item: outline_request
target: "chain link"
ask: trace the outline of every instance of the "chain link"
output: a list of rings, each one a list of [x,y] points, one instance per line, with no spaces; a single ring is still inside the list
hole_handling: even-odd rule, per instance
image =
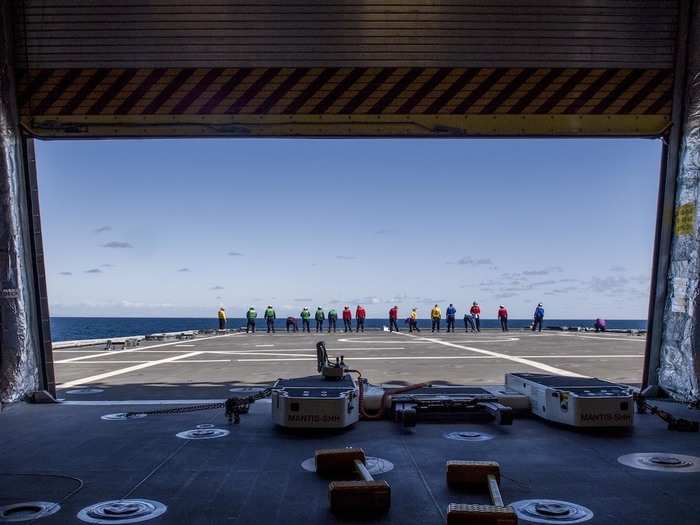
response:
[[[248,412],[250,404],[256,401],[270,396],[272,392],[272,388],[267,388],[252,395],[243,397],[239,396],[229,398],[223,402],[199,404],[163,409],[147,411],[133,411],[125,413],[126,418],[137,416],[164,415],[185,413],[218,409],[225,408],[225,414],[230,423],[240,424],[240,415]]]

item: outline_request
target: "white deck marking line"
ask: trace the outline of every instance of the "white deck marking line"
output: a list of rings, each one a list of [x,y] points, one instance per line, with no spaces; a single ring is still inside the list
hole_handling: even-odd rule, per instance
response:
[[[187,347],[194,347],[197,345],[187,344],[178,344],[180,345],[175,345],[176,348]]]
[[[93,382],[143,369],[165,363],[182,359],[186,359],[190,357],[194,357],[202,354],[202,352],[195,351],[158,360],[134,365],[129,367],[108,372],[71,381],[58,385],[57,388],[68,388]]]
[[[68,364],[78,365],[87,364],[102,364],[106,365],[113,364],[126,364],[147,363],[154,362],[147,360],[123,360],[115,361],[117,360],[108,361],[101,360],[97,361],[81,361]],[[208,363],[227,362],[231,362],[231,359],[210,359],[192,360],[178,359],[180,360],[170,362],[162,363],[165,364],[196,363]]]
[[[580,338],[598,340],[602,341],[613,340],[625,341],[642,342],[646,342],[646,338],[635,336],[636,338],[631,337],[627,338],[623,337],[601,336],[584,335],[572,334],[555,334],[560,337]]]
[[[91,401],[63,400],[59,405],[82,406],[112,406],[135,405],[182,405],[203,404],[224,402],[225,399],[169,399],[165,400],[95,400]]]
[[[580,374],[551,366],[546,364],[524,358],[501,353],[456,344],[434,339],[426,338],[424,339],[446,346],[492,356],[512,361],[517,363],[535,368],[554,374],[575,377],[586,377]],[[400,333],[407,337],[415,338],[416,336]]]
[[[384,356],[362,357],[353,357],[352,361],[389,360],[457,360],[471,359],[475,360],[492,359],[503,359],[497,356],[467,355],[469,356],[460,355],[462,356]],[[553,358],[557,359],[564,358],[594,358],[598,359],[605,358],[628,358],[626,357],[640,358],[644,355],[635,355],[607,355],[561,356],[547,356],[543,355],[537,356],[517,356],[521,358],[540,358],[544,359]],[[313,361],[314,359],[307,357],[305,358],[287,358],[265,359],[237,359],[236,362],[263,362],[308,361]]]
[[[203,353],[207,353],[221,355],[242,355],[265,356],[281,356],[290,357],[288,356],[297,357],[315,357],[315,354],[305,353],[278,353],[278,351],[270,352],[239,351],[203,351]]]
[[[96,357],[102,357],[106,355],[116,355],[126,353],[130,353],[138,351],[146,351],[153,348],[159,348],[169,346],[173,346],[181,344],[178,340],[178,342],[173,342],[134,348],[126,350],[116,351],[103,351],[97,354],[94,354],[67,359],[53,362],[57,364],[65,363],[89,359]],[[197,340],[200,341],[228,337],[238,335],[238,333],[234,333],[232,334],[228,334],[217,336],[205,337]]]
[[[276,345],[272,344],[256,344],[255,347],[273,347]]]
[[[286,349],[278,348],[273,350],[248,351],[246,350],[201,350],[205,353],[211,354],[232,355],[281,355],[295,355],[288,352],[309,352],[309,349]],[[405,347],[387,347],[383,348],[358,348],[332,349],[334,355],[339,352],[358,351],[375,351],[398,350],[405,350]],[[315,356],[315,354],[301,353],[300,356]]]

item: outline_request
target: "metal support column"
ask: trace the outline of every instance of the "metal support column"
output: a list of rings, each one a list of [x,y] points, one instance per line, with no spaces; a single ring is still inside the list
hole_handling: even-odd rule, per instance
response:
[[[700,352],[697,347],[700,337],[700,236],[698,214],[700,207],[700,10],[697,2],[684,2],[680,15],[685,21],[679,29],[679,55],[685,60],[675,65],[679,73],[676,79],[676,98],[674,102],[674,118],[680,113],[680,117],[674,123],[667,149],[666,180],[675,185],[673,206],[668,206],[669,194],[662,195],[662,214],[659,218],[661,234],[657,239],[656,292],[654,314],[651,325],[650,350],[648,357],[646,382],[653,385],[657,379],[659,387],[680,400],[700,400]],[[670,250],[663,242],[670,238]],[[673,216],[668,216],[668,209],[673,209]]]
[[[41,244],[34,242],[41,236],[38,227],[38,208],[35,195],[36,185],[35,175],[29,169],[28,163],[33,157],[33,150],[25,149],[27,145],[20,132],[17,109],[12,47],[12,2],[1,2],[0,7],[0,239],[0,402],[5,403],[19,400],[39,390],[47,390],[53,394],[53,374],[51,366],[50,341],[46,353],[41,341],[48,336],[48,315],[46,315],[46,328],[41,325],[41,302],[38,292],[45,297],[45,284],[42,259],[40,272],[36,259],[41,256]]]

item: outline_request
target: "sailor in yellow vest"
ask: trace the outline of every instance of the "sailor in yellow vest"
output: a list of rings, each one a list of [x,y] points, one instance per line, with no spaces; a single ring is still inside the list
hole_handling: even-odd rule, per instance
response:
[[[409,332],[411,332],[415,331],[420,332],[420,330],[417,325],[417,309],[413,308],[410,313],[408,321],[409,321]]]
[[[221,307],[218,312],[219,329],[223,331],[226,327],[226,321],[227,321],[225,309]]]
[[[432,328],[432,332],[438,331],[439,333],[440,329],[441,310],[437,304],[435,304],[431,311]]]

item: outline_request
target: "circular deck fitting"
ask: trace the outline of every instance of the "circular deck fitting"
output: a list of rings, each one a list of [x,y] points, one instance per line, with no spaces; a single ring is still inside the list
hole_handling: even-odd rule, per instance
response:
[[[0,523],[20,522],[27,521],[33,521],[53,514],[59,511],[61,507],[58,503],[39,501],[31,501],[13,504],[0,507]]]
[[[493,439],[493,436],[489,434],[471,431],[457,431],[444,434],[444,437],[448,439],[453,440],[472,442],[478,442],[485,441]]]
[[[129,415],[128,413],[114,413],[112,414],[108,414],[101,416],[101,420],[107,420],[111,421],[124,420],[141,419],[147,417],[147,414],[137,413]]]
[[[216,426],[213,424],[200,424],[195,427],[198,429],[206,429],[213,428]]]
[[[617,461],[624,465],[635,468],[645,470],[686,473],[700,472],[700,458],[693,456],[669,453],[656,452],[654,453],[637,453],[620,456]]]
[[[213,428],[213,424],[212,427],[201,428],[199,427],[195,429],[184,431],[176,434],[176,436],[182,439],[196,440],[209,439],[213,439],[223,437],[229,434],[228,430]]]
[[[104,392],[104,390],[99,388],[82,388],[78,389],[74,389],[66,391],[65,393],[71,395],[87,395],[96,394]]]
[[[98,524],[112,524],[135,523],[149,520],[161,515],[166,512],[167,507],[161,503],[156,501],[143,499],[126,499],[102,502],[88,507],[80,511],[77,516],[83,522]]]
[[[590,509],[574,503],[556,500],[543,500],[523,500],[515,502],[511,504],[519,519],[526,523],[555,524],[573,524],[585,522],[593,518],[593,513]]]
[[[393,463],[385,459],[376,457],[366,456],[366,467],[370,474],[375,475],[379,475],[390,471],[394,469]],[[315,456],[302,461],[301,467],[308,472],[316,472]]]

